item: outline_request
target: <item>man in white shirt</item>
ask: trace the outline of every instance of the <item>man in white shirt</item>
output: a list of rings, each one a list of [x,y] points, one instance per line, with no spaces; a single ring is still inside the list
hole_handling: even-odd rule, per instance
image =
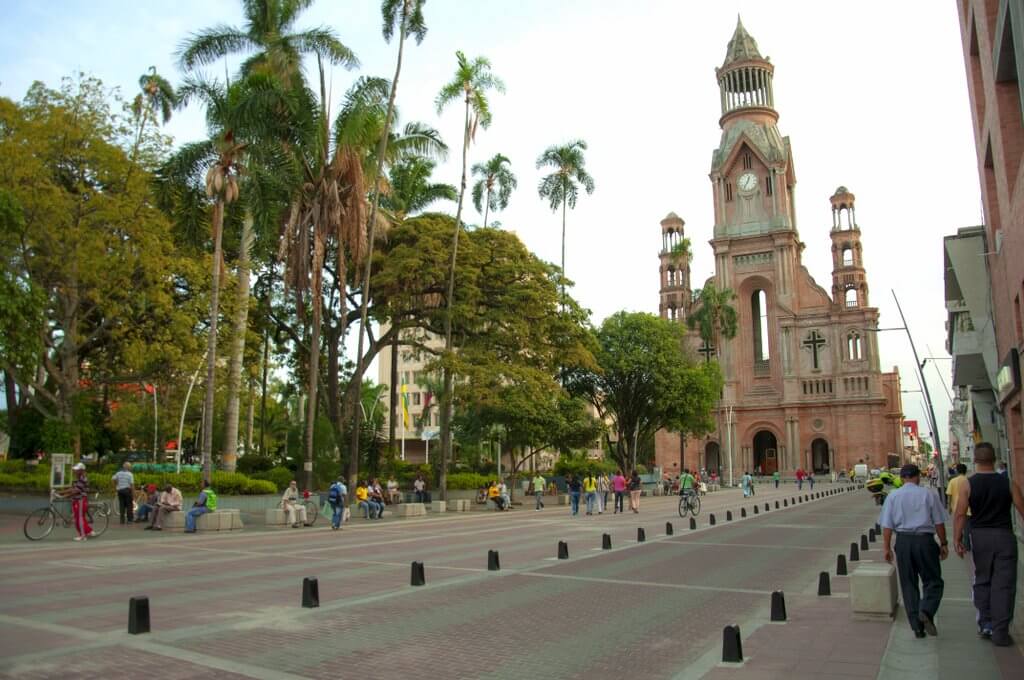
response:
[[[299,494],[296,481],[292,480],[282,496],[281,502],[281,506],[287,514],[287,521],[294,529],[307,524],[306,507],[299,502]]]
[[[389,504],[394,505],[398,503],[400,498],[399,485],[392,474],[386,482],[387,495]]]
[[[181,511],[183,500],[181,492],[170,484],[167,484],[159,498],[156,510],[153,514],[153,523],[145,529],[149,530],[162,530],[162,524],[163,520],[170,512]]]
[[[131,470],[131,464],[126,461],[123,464],[123,468],[113,475],[111,479],[115,484],[116,493],[118,498],[120,524],[132,523],[134,514],[133,509],[134,487],[134,479]]]

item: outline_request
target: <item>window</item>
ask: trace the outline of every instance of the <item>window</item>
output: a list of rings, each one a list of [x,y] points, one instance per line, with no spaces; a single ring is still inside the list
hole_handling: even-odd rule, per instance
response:
[[[765,291],[757,290],[752,294],[751,303],[751,319],[753,326],[753,354],[755,362],[766,362],[769,358],[769,342],[767,297]]]
[[[420,392],[416,392],[414,393],[413,394],[413,406],[417,406],[421,405],[421,394]]]
[[[743,155],[743,168],[747,170],[752,169],[752,160],[751,156],[749,152],[745,152]]]
[[[766,195],[771,196],[773,195],[773,183],[771,173],[765,177],[765,187]]]
[[[1020,296],[1018,293],[1014,300],[1015,325],[1016,335],[1016,340],[1018,345],[1024,343],[1024,324],[1022,324],[1022,314]]]
[[[1005,3],[1006,13],[1001,17],[1003,28],[1001,35],[995,37],[994,45],[995,71],[995,98],[998,111],[999,122],[1004,140],[1020,139],[1024,134],[1024,124],[1018,79],[1015,39],[1010,6],[1014,3]],[[1002,147],[1004,169],[1008,187],[1014,192],[1021,159],[1022,149],[1021,145],[1007,142]]]
[[[847,355],[850,360],[859,360],[863,359],[862,346],[862,341],[860,335],[857,331],[851,331],[847,337]]]
[[[842,266],[852,266],[854,263],[853,252],[852,248],[848,245],[844,245],[842,252]]]
[[[725,186],[726,201],[730,203],[733,199],[733,192],[731,183],[726,183]]]
[[[852,287],[848,287],[845,292],[845,307],[858,307],[858,296],[856,288]]]

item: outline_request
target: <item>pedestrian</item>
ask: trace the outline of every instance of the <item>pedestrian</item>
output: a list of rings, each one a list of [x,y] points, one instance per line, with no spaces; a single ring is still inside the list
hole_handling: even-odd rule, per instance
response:
[[[921,473],[917,465],[907,464],[901,468],[900,475],[903,485],[888,495],[882,508],[880,523],[883,529],[883,545],[885,561],[893,562],[892,537],[896,535],[895,556],[904,606],[911,627],[918,638],[937,634],[934,619],[942,598],[944,584],[941,574],[941,561],[948,557],[948,546],[945,523],[949,518],[936,493],[919,485]]]
[[[741,478],[741,485],[744,498],[750,497],[753,492],[753,478],[749,472],[745,470]]]
[[[533,492],[535,497],[535,510],[539,511],[544,507],[543,498],[546,482],[543,476],[538,471],[532,481]]]
[[[798,485],[798,490],[802,490],[802,486],[805,475],[804,471],[801,467],[796,470],[795,475]]]
[[[949,479],[946,489],[947,510],[952,514],[956,509],[956,498],[958,497],[959,489],[966,480],[967,466],[962,463],[958,463],[955,467],[956,474]]]
[[[344,519],[344,512],[347,502],[347,488],[344,482],[344,477],[340,475],[334,483],[329,487],[327,501],[332,511],[332,530],[341,530]]]
[[[976,473],[958,486],[954,530],[954,548],[962,559],[966,551],[965,529],[969,522],[969,542],[974,564],[974,604],[978,611],[979,636],[990,638],[996,646],[1011,646],[1012,642],[1009,631],[1016,594],[1018,548],[1012,525],[1012,505],[1024,519],[1024,496],[1019,485],[995,470],[995,449],[989,442],[980,442],[975,447],[974,460]]]
[[[583,481],[583,490],[585,495],[586,509],[586,515],[592,515],[596,504],[597,488],[597,479],[593,476],[593,472],[590,471]]]
[[[815,481],[813,469],[807,472],[806,478],[809,483],[811,492],[813,490]]]
[[[606,472],[602,471],[597,480],[598,486],[597,494],[598,506],[598,514],[602,514],[607,505],[608,494],[610,489],[610,481]]]
[[[125,461],[121,469],[113,475],[111,479],[115,484],[116,493],[118,500],[120,524],[133,523],[134,478],[131,469],[131,463]]]
[[[780,480],[780,472],[777,470],[775,470],[772,475],[772,478],[774,483],[774,487],[777,489],[779,488]]]
[[[570,499],[570,513],[572,517],[578,515],[580,498],[582,490],[582,484],[580,480],[571,473],[567,477],[566,484]]]
[[[638,471],[634,468],[629,479],[628,484],[630,499],[630,504],[631,510],[635,513],[639,513],[640,500],[642,489],[642,483],[639,476]]]
[[[623,503],[623,497],[627,485],[621,469],[618,469],[611,481],[614,494],[614,510],[613,514],[624,512]]]
[[[76,532],[75,541],[82,541],[94,535],[88,520],[88,501],[89,485],[84,463],[78,462],[71,468],[75,477],[68,489],[58,492],[61,497],[70,498],[71,502],[72,517]]]
[[[197,528],[196,523],[198,517],[203,514],[216,511],[217,507],[217,496],[209,481],[203,480],[201,483],[201,488],[200,493],[192,508],[186,513],[185,520],[185,533],[196,533]]]
[[[300,500],[300,496],[297,485],[297,480],[292,480],[284,491],[279,506],[286,512],[286,522],[293,528],[298,528],[303,525],[309,526],[309,517],[308,519],[305,505]]]
[[[162,525],[163,521],[170,513],[181,511],[183,502],[183,498],[180,490],[168,483],[159,497],[156,510],[153,514],[153,519],[151,525],[145,529],[150,530],[162,530]]]
[[[143,496],[137,504],[135,519],[138,522],[143,522],[149,520],[150,513],[155,513],[159,500],[159,495],[155,484],[150,483],[144,489]]]
[[[425,489],[426,485],[422,474],[418,474],[413,484],[414,491],[416,499],[416,502],[421,503],[425,502]]]

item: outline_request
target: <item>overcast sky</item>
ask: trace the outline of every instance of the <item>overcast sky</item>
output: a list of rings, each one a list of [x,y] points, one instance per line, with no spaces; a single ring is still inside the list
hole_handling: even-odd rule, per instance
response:
[[[797,179],[797,212],[805,265],[821,286],[831,290],[830,196],[841,183],[855,193],[872,304],[881,310],[881,327],[901,326],[890,289],[897,291],[922,356],[945,356],[942,237],[982,220],[973,136],[955,3],[932,0],[814,0],[767,3],[753,0],[430,0],[424,8],[429,31],[422,45],[409,45],[397,99],[403,120],[420,120],[437,127],[453,146],[460,138],[461,113],[454,107],[438,118],[432,103],[437,92],[454,70],[456,49],[490,58],[508,93],[493,97],[493,126],[478,134],[469,162],[483,161],[499,151],[510,157],[520,184],[507,211],[495,216],[543,259],[559,261],[560,221],[537,196],[536,156],[548,145],[581,138],[588,142],[587,165],[597,184],[594,195],[581,197],[568,225],[567,274],[576,281],[574,295],[592,311],[595,324],[619,309],[657,312],[660,221],[670,210],[681,215],[694,245],[693,288],[712,273],[712,196],[708,176],[712,151],[718,145],[720,106],[714,68],[721,65],[739,11],[748,30],[775,66],[774,89],[781,133],[791,137]],[[179,0],[168,2],[50,0],[45,3],[6,3],[0,33],[0,95],[20,99],[34,79],[55,87],[61,77],[83,70],[133,96],[139,75],[151,65],[175,83],[181,78],[172,53],[189,32],[219,23],[241,25],[240,3],[230,0]],[[358,75],[392,76],[396,49],[381,39],[379,5],[376,0],[318,0],[299,26],[328,25],[363,62],[358,72],[332,71],[331,88],[337,99]],[[882,369],[899,366],[905,391],[919,389],[905,334],[881,333]],[[930,361],[926,369],[945,447],[950,361],[940,359],[941,379]],[[167,128],[180,143],[203,135],[201,111],[179,113]],[[925,423],[921,394],[903,394],[905,416]],[[438,168],[437,180],[458,184],[457,149],[452,161]],[[481,221],[470,206],[467,221]]]

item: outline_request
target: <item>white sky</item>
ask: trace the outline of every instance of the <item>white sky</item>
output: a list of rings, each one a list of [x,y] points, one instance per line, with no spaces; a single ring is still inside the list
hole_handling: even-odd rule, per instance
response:
[[[499,151],[510,157],[520,184],[507,211],[495,216],[542,258],[558,262],[561,222],[536,195],[535,157],[548,145],[582,137],[589,145],[586,162],[598,188],[569,215],[566,271],[577,283],[573,294],[592,311],[595,324],[619,309],[657,312],[660,219],[671,210],[682,216],[694,245],[693,288],[712,273],[710,159],[719,139],[719,97],[713,69],[721,64],[739,12],[760,49],[775,65],[775,95],[781,133],[791,137],[797,176],[797,210],[805,264],[818,283],[830,290],[829,196],[840,183],[855,193],[872,304],[881,308],[881,327],[901,326],[889,289],[896,289],[922,356],[945,356],[942,236],[982,221],[974,143],[955,3],[930,0],[796,1],[694,0],[430,0],[424,8],[429,31],[422,46],[409,45],[397,99],[403,119],[434,124],[453,146],[460,138],[461,113],[454,107],[438,119],[432,106],[436,93],[454,70],[454,50],[490,57],[508,92],[493,98],[493,127],[478,134],[469,162],[483,161]],[[138,76],[152,64],[174,83],[181,80],[172,53],[189,32],[221,22],[240,26],[241,8],[234,0],[178,0],[173,3],[57,0],[45,3],[6,3],[0,34],[0,95],[20,99],[34,79],[55,87],[62,76],[85,70],[133,96]],[[392,76],[396,46],[383,43],[377,0],[319,0],[298,25],[329,24],[363,62],[359,72],[333,71],[332,88],[337,99],[358,75]],[[881,334],[882,369],[899,366],[906,390],[918,390],[909,346],[903,333]],[[203,135],[202,113],[195,109],[177,115],[167,129],[180,142]],[[931,361],[926,369],[945,447],[948,398]],[[906,417],[925,423],[921,394],[903,394]],[[458,149],[435,178],[458,184]],[[946,386],[951,362],[938,361]],[[480,221],[470,205],[467,221]]]

